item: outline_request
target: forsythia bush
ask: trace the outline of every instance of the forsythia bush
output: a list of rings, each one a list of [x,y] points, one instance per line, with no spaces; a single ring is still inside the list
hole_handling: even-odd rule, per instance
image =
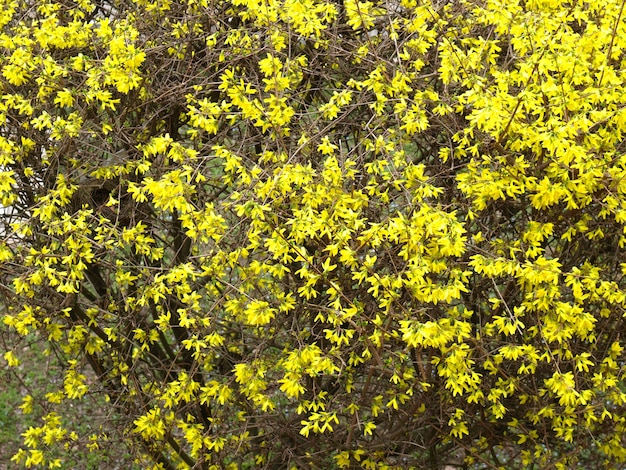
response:
[[[626,11],[619,0],[100,0],[1,0],[0,17],[0,278],[5,336],[4,365],[20,375],[20,356],[30,348],[40,348],[60,367],[46,389],[25,390],[22,409],[36,424],[23,431],[23,446],[11,459],[17,467],[63,468],[72,452],[126,445],[139,469],[303,468],[623,468],[626,463],[626,321]],[[65,405],[89,401],[98,404],[88,431],[62,415]]]

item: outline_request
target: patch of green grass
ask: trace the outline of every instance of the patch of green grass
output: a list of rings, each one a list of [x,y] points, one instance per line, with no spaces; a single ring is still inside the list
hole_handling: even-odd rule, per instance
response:
[[[134,469],[133,458],[123,441],[113,439],[100,443],[100,448],[89,450],[90,436],[107,430],[100,427],[101,423],[115,425],[115,417],[106,405],[102,396],[89,394],[80,400],[68,400],[58,404],[51,405],[45,398],[45,394],[63,387],[63,371],[54,355],[45,353],[45,345],[34,338],[22,338],[0,326],[0,468],[17,468],[11,457],[21,448],[26,448],[22,441],[22,433],[32,426],[39,426],[43,425],[42,416],[49,411],[56,411],[62,418],[63,426],[70,431],[75,431],[79,438],[74,441],[68,441],[68,449],[62,443],[53,452],[55,457],[63,458],[63,468],[82,470],[106,468],[117,469]],[[10,367],[1,357],[7,350],[14,350],[20,361],[20,366]],[[31,395],[34,399],[32,414],[24,414],[20,408],[26,395]]]
[[[10,456],[19,448],[21,442],[20,429],[20,423],[23,419],[21,411],[18,407],[21,403],[21,399],[18,388],[6,370],[0,370],[0,467],[9,463]]]
[[[20,407],[23,402],[23,398],[29,388],[44,378],[36,365],[40,363],[41,355],[36,351],[31,351],[27,349],[21,349],[28,342],[24,339],[3,329],[0,332],[0,358],[8,350],[20,347],[20,359],[25,358],[19,366],[11,368],[4,360],[0,359],[0,468],[5,468],[11,464],[10,459],[22,445],[22,432],[34,424],[33,416],[24,415]]]

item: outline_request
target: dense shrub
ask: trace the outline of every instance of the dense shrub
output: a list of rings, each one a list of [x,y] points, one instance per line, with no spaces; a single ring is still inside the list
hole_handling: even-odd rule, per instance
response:
[[[59,363],[59,376],[45,388],[25,393],[22,409],[40,423],[24,431],[24,445],[12,460],[22,466],[62,467],[75,448],[96,451],[124,441],[141,468],[569,468],[623,468],[625,460],[624,340],[626,212],[624,1],[494,0],[417,1],[299,0],[77,1],[3,0],[0,15],[0,192],[4,238],[0,246],[0,277],[4,300],[4,324]],[[89,433],[62,415],[63,406],[89,398],[102,407]],[[7,345],[4,361],[18,375],[22,342]]]

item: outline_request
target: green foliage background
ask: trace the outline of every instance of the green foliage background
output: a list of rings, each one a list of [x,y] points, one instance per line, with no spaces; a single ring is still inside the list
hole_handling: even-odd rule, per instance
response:
[[[3,208],[0,263],[6,367],[19,376],[24,343],[37,348],[58,367],[58,380],[24,393],[21,409],[32,421],[11,464],[29,467],[63,468],[77,452],[97,452],[123,442],[140,468],[508,468],[623,468],[626,462],[624,368],[626,161],[623,134],[626,124],[624,1],[492,0],[422,1],[297,0],[59,1],[0,0],[0,196]],[[63,413],[70,404],[94,403],[93,428],[78,426]]]

